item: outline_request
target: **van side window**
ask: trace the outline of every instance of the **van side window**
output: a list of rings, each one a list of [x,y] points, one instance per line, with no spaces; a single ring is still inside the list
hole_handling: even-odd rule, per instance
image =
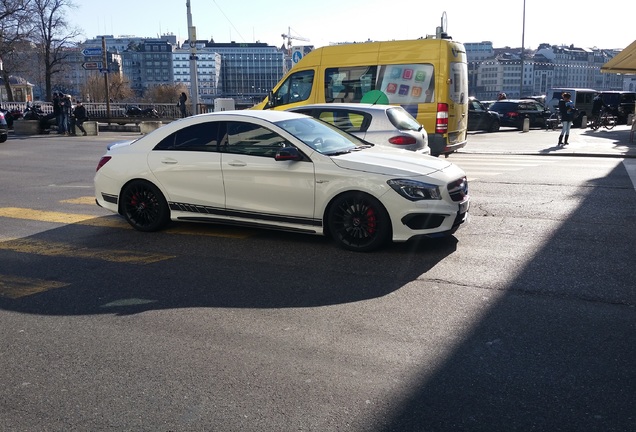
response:
[[[376,89],[377,75],[377,66],[359,66],[357,67],[350,67],[328,68],[325,71],[325,101],[329,103],[332,102],[338,102],[357,103],[361,102],[362,96],[369,91]]]
[[[273,95],[274,106],[278,106],[303,101],[308,99],[313,89],[314,73],[313,69],[305,71],[300,71],[289,76],[286,80]]]

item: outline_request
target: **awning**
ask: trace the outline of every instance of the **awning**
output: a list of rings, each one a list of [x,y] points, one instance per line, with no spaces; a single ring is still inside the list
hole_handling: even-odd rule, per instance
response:
[[[601,72],[610,73],[636,74],[636,41],[635,41],[627,47],[612,59],[606,63],[601,68]]]

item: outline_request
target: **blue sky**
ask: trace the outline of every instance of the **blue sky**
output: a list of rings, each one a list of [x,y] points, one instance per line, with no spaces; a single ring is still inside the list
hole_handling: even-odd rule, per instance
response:
[[[309,39],[309,43],[294,39],[293,44],[327,45],[331,42],[358,42],[370,40],[412,39],[434,33],[444,11],[447,15],[447,30],[454,40],[462,42],[492,41],[496,47],[521,47],[522,37],[524,0],[453,0],[449,1],[413,0],[375,0],[346,2],[341,0],[302,1],[190,0],[193,23],[197,30],[197,39],[213,39],[217,42],[262,42],[278,46],[286,42],[282,36],[290,27],[292,35]],[[524,47],[533,49],[543,42],[584,47],[615,48],[621,49],[636,40],[634,5],[632,0],[607,0],[597,4],[593,11],[584,2],[553,0],[525,0],[526,13]],[[105,34],[151,37],[166,33],[174,33],[180,41],[187,38],[187,0],[111,0],[107,1],[85,0],[66,16],[70,24],[81,29],[85,39]]]

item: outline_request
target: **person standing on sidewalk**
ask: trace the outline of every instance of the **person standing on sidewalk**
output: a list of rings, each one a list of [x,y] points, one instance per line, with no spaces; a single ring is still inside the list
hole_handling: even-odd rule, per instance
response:
[[[72,114],[72,104],[70,95],[63,95],[61,102],[62,117],[61,124],[61,132],[65,135],[69,135],[70,131],[70,118]]]
[[[571,100],[571,94],[568,92],[564,92],[558,106],[561,117],[562,127],[560,135],[558,141],[559,146],[568,144],[568,140],[570,131],[574,117],[575,109],[574,104]]]
[[[179,100],[177,105],[180,109],[181,117],[183,118],[187,117],[186,108],[187,95],[183,92],[182,92],[179,98]]]

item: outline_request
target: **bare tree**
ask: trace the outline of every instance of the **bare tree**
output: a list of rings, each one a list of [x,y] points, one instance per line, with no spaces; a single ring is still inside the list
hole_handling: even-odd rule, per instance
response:
[[[179,83],[173,84],[164,84],[152,86],[147,89],[144,96],[144,101],[152,103],[176,103],[179,99],[181,92],[189,92],[186,86]]]
[[[46,100],[51,100],[52,92],[52,79],[54,75],[60,73],[65,60],[69,55],[67,49],[74,45],[73,40],[78,37],[82,32],[78,29],[70,29],[68,23],[65,18],[67,9],[72,9],[77,6],[70,0],[31,0],[33,3],[35,16],[37,20],[35,39],[39,48],[44,68]]]
[[[111,74],[109,81],[109,97],[116,101],[127,101],[133,98],[134,93],[130,86],[129,82],[125,80],[123,76],[119,74]],[[90,76],[82,87],[82,97],[87,100],[94,101],[106,101],[106,92],[102,75],[95,74]]]
[[[23,51],[23,47],[27,44],[33,28],[32,0],[0,0],[0,59],[2,59],[3,67],[0,73],[3,80],[7,95],[8,101],[14,101],[13,92],[9,82],[9,78],[12,72],[19,71],[23,59],[16,53]]]

